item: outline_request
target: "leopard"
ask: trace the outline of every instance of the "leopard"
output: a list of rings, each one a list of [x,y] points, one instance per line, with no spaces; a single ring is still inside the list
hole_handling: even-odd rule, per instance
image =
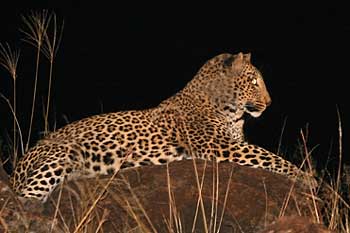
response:
[[[254,168],[259,168],[295,179],[301,175],[307,177],[312,176],[307,172],[300,171],[299,167],[278,155],[256,145],[247,142],[244,133],[244,126],[247,115],[257,119],[271,103],[271,98],[261,73],[251,62],[251,54],[240,52],[236,54],[225,53],[220,54],[206,61],[191,80],[178,92],[164,100],[154,107],[138,110],[126,110],[95,115],[70,123],[42,138],[21,157],[10,177],[10,184],[15,193],[22,197],[46,202],[48,198],[55,188],[65,180],[103,175],[112,175],[123,169],[129,169],[142,166],[155,165],[164,165],[174,161],[178,161],[186,159],[201,159],[219,162],[231,162]]]

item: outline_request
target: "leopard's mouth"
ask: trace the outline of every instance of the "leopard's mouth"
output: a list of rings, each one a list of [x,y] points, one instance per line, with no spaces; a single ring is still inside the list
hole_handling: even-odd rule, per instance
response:
[[[259,103],[254,104],[250,102],[248,102],[247,104],[246,102],[244,109],[245,107],[245,112],[249,113],[251,116],[256,118],[259,117],[266,108],[266,105]]]

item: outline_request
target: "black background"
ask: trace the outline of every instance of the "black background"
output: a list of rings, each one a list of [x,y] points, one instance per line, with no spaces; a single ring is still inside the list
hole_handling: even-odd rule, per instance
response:
[[[349,122],[348,95],[350,40],[350,16],[344,6],[294,4],[294,5],[283,4],[271,6],[249,2],[244,6],[237,6],[235,2],[219,3],[212,5],[201,3],[191,5],[176,3],[139,5],[136,1],[128,5],[115,2],[109,4],[83,1],[75,1],[64,3],[54,3],[50,1],[30,4],[28,0],[26,5],[18,3],[14,6],[2,6],[0,16],[0,42],[21,48],[21,55],[18,67],[18,109],[19,119],[25,134],[29,120],[35,65],[35,50],[21,41],[23,34],[19,32],[19,28],[25,28],[21,18],[32,10],[47,8],[56,12],[59,20],[64,19],[65,25],[61,46],[55,61],[52,106],[51,125],[56,122],[57,127],[64,126],[66,118],[71,121],[95,114],[128,109],[139,109],[156,106],[160,101],[174,94],[184,86],[207,60],[221,53],[252,52],[252,62],[262,71],[273,103],[259,119],[247,119],[246,128],[248,140],[276,152],[284,122],[286,123],[282,139],[282,152],[288,156],[293,155],[301,138],[300,131],[308,128],[308,148],[317,147],[312,154],[321,167],[327,158],[335,161],[338,157],[338,126],[337,107],[339,110],[343,127],[343,156],[347,159],[347,135]],[[42,104],[47,88],[47,62],[43,59],[39,78],[40,82],[35,126],[32,143],[39,138],[42,127]],[[1,99],[0,108],[0,127],[3,140],[11,129],[12,123],[11,116],[5,103]],[[12,81],[5,70],[0,68],[0,92],[11,98]]]

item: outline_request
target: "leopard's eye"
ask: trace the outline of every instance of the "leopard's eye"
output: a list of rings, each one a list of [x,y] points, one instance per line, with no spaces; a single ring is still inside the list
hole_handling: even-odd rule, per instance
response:
[[[257,79],[255,78],[254,77],[251,81],[253,85],[257,85]]]

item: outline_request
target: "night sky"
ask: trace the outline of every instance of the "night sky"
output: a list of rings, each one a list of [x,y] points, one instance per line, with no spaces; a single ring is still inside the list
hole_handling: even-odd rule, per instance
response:
[[[348,87],[350,55],[350,16],[345,7],[293,5],[276,6],[272,8],[266,5],[257,6],[251,3],[246,6],[231,6],[232,4],[213,5],[204,7],[184,5],[140,5],[135,2],[129,6],[96,4],[83,1],[64,4],[54,4],[42,1],[41,5],[30,5],[28,0],[28,5],[2,6],[0,10],[0,42],[21,48],[21,55],[18,67],[18,98],[19,120],[25,132],[29,119],[35,64],[35,50],[22,41],[23,35],[18,28],[26,28],[20,18],[34,10],[47,8],[55,11],[60,22],[64,19],[65,25],[60,49],[55,60],[54,73],[51,124],[55,121],[58,127],[65,125],[65,119],[72,121],[98,113],[132,109],[139,109],[156,106],[160,101],[176,93],[189,81],[207,60],[221,53],[252,52],[252,63],[261,70],[272,99],[272,104],[259,119],[249,118],[246,122],[246,133],[248,140],[275,152],[277,148],[284,122],[286,122],[282,140],[282,152],[288,156],[292,156],[301,138],[300,131],[308,127],[308,144],[310,148],[317,146],[313,153],[316,161],[325,161],[329,153],[332,160],[337,158],[338,136],[337,106],[341,116],[343,127],[343,143],[346,144],[349,125]],[[33,139],[41,138],[39,132],[42,128],[42,101],[46,93],[47,77],[47,62],[43,59],[41,71],[36,120]],[[12,120],[6,104],[1,99],[0,106],[0,120],[1,137],[4,138],[11,128]],[[5,70],[0,68],[0,92],[11,98],[12,82]],[[347,157],[348,146],[344,145],[343,157]]]

